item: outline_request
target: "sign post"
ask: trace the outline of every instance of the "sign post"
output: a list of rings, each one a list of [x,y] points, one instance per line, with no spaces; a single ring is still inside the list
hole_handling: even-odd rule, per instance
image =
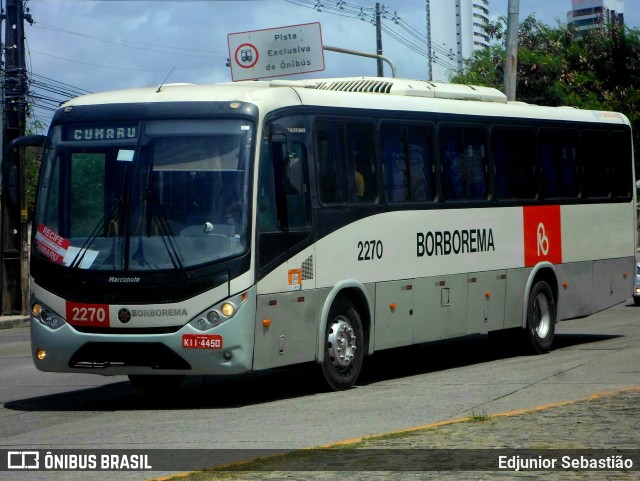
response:
[[[237,33],[228,34],[229,56],[233,81],[262,79],[324,70],[324,57],[320,23],[314,23]]]

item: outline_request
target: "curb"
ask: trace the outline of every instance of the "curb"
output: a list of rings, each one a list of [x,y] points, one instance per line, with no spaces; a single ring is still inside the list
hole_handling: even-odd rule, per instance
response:
[[[640,385],[636,385],[605,391],[597,392],[588,396],[576,399],[572,399],[525,408],[492,414],[488,417],[493,419],[509,417],[549,410],[555,408],[573,405],[579,402],[592,400],[632,391],[636,391],[640,392]],[[470,421],[470,416],[462,418],[457,418],[444,420],[423,425],[416,426],[389,432],[365,436],[333,442],[315,447],[327,449],[347,446],[365,441],[371,441],[375,442],[377,438],[382,438],[392,435],[399,435],[410,434],[443,426],[465,423]]]
[[[597,392],[587,396],[575,399],[570,399],[552,403],[548,403],[526,408],[490,414],[490,419],[505,419],[514,418],[523,414],[542,413],[546,411],[551,411],[555,408],[560,408],[574,405],[581,402],[595,400],[614,396],[618,394],[630,392],[640,392],[640,385],[635,385],[615,389]],[[366,442],[375,442],[379,439],[392,435],[409,435],[444,426],[459,425],[470,422],[470,417],[445,420],[384,433],[377,434],[349,439],[312,447],[299,449],[291,451],[306,451],[311,452],[315,449],[321,449],[344,448],[357,443]],[[146,481],[168,481],[181,479],[202,471],[196,470],[157,477]],[[253,462],[260,458],[239,461],[215,468],[233,467]],[[279,454],[266,457],[274,459],[284,455]],[[407,445],[407,449],[411,449],[411,446]],[[241,479],[236,477],[231,479]],[[224,479],[219,477],[217,479]]]
[[[0,330],[9,329],[19,327],[29,327],[29,316],[15,315],[17,316],[6,316],[0,317]]]

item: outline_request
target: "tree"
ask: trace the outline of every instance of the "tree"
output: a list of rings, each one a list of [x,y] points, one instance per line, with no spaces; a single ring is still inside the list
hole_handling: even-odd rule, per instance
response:
[[[27,147],[24,152],[24,161],[26,161],[26,176],[27,204],[28,218],[32,219],[35,206],[35,200],[41,162],[43,152],[41,148]],[[26,133],[29,135],[42,133],[45,129],[44,124],[30,116],[27,118],[28,124]]]
[[[640,30],[627,28],[616,23],[604,24],[579,38],[575,29],[560,24],[555,27],[546,26],[532,15],[520,23],[518,37],[519,43],[516,99],[527,103],[555,106],[565,105],[586,109],[619,111],[630,119],[634,133],[636,172],[640,174],[638,166],[640,157]],[[491,48],[476,51],[461,73],[452,78],[452,82],[490,86],[502,90],[504,70],[506,19],[502,17],[488,26],[487,32],[492,39]]]

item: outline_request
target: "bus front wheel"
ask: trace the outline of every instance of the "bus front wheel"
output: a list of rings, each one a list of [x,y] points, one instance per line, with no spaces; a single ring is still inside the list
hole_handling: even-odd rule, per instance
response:
[[[357,379],[362,366],[364,354],[364,337],[362,323],[360,315],[351,301],[345,298],[341,298],[334,303],[330,311],[325,332],[325,338],[324,359],[321,365],[323,376],[329,387],[335,391],[347,389],[353,386]]]
[[[556,306],[552,290],[548,283],[544,281],[540,281],[535,283],[530,292],[527,306],[527,319],[526,336],[528,339],[530,348],[536,353],[542,354],[550,350],[554,338],[556,319]]]

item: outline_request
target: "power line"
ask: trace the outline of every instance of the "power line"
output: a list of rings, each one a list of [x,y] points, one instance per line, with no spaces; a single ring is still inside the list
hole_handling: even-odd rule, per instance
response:
[[[111,38],[72,31],[39,22],[32,27],[38,29],[47,30],[90,39],[101,42],[128,48],[170,55],[178,55],[182,57],[187,57],[211,59],[215,59],[226,58],[227,54],[215,51],[200,51],[202,54],[193,54],[198,51],[190,48],[163,45],[159,45],[143,42],[127,40],[116,40]]]
[[[19,82],[25,84],[28,88],[28,101],[19,106],[14,104],[14,108],[19,108],[29,115],[38,116],[43,112],[53,112],[63,103],[75,97],[91,92],[85,89],[67,84],[33,72],[31,59],[33,54],[82,65],[113,70],[136,72],[165,72],[167,68],[149,69],[143,69],[138,66],[131,68],[109,65],[103,65],[85,62],[37,50],[30,49],[27,43],[27,50],[29,62],[29,75],[21,76]],[[129,40],[118,40],[107,37],[73,31],[52,25],[39,22],[35,25],[32,23],[32,27],[63,34],[85,38],[95,41],[116,45],[120,47],[131,48],[166,55],[174,55],[209,60],[226,58],[226,53],[223,55],[216,51],[196,50],[192,48],[187,48]],[[190,70],[210,67],[206,64],[189,67],[177,67],[176,70]],[[14,91],[21,92],[18,85],[13,90],[9,89],[9,94]]]
[[[448,69],[457,70],[458,68],[454,52],[445,45],[433,41],[429,42],[428,37],[417,28],[400,17],[396,10],[392,15],[384,5],[382,11],[382,18],[388,21],[383,24],[383,31],[394,40],[426,59],[431,55],[433,61]],[[349,3],[343,0],[284,0],[289,3],[327,13],[360,20],[375,24],[375,9]],[[431,44],[431,52],[428,51]]]
[[[144,69],[137,67],[133,68],[123,67],[118,67],[110,65],[102,65],[70,59],[32,49],[30,52],[33,53],[46,56],[60,60],[78,64],[107,69],[114,70],[124,71],[147,72],[166,72],[167,68],[148,69]],[[179,67],[175,70],[190,70],[200,68],[204,68],[206,65],[198,65],[200,66],[184,67]]]
[[[27,88],[24,107],[25,115],[30,119],[32,126],[45,125],[49,124],[52,119],[52,114],[58,109],[60,105],[69,100],[80,95],[91,93],[89,90],[74,86],[67,83],[56,80],[46,76],[34,73],[31,58],[31,50],[28,42],[25,36],[25,42],[28,64],[28,71],[23,74],[25,84]]]

